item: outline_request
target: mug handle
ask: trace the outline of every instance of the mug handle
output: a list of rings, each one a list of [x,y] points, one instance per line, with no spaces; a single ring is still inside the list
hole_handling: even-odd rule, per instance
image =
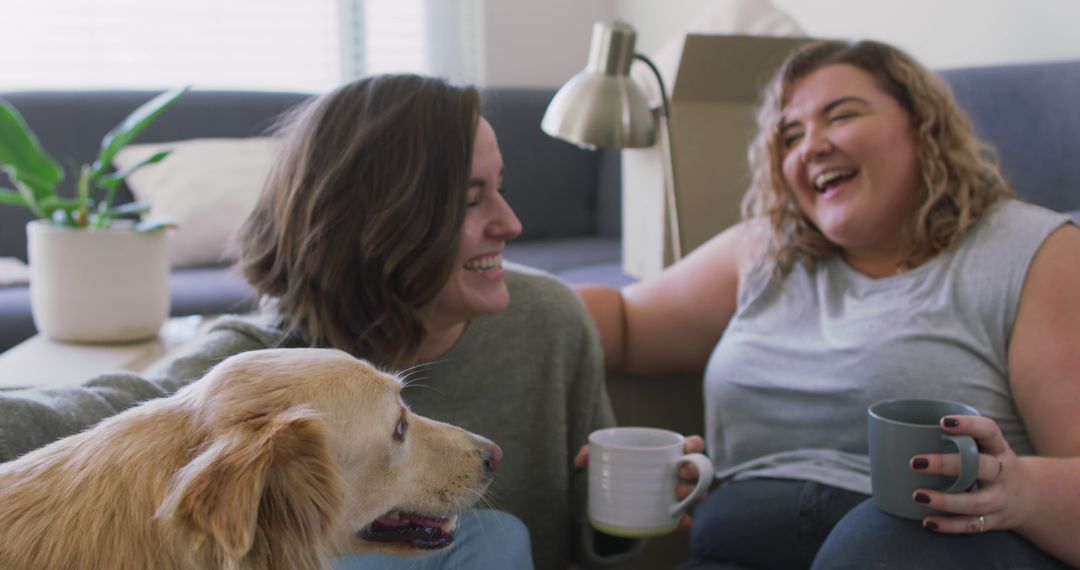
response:
[[[675,517],[681,514],[693,501],[702,496],[712,483],[714,474],[714,468],[711,460],[703,454],[697,453],[683,455],[676,460],[676,469],[680,468],[683,463],[693,463],[697,468],[699,472],[699,478],[694,489],[685,499],[670,506],[668,510],[669,516]]]
[[[946,489],[945,493],[958,493],[967,491],[976,481],[979,465],[979,451],[975,441],[970,435],[943,435],[941,439],[950,441],[958,448],[961,467],[960,473],[953,485]]]

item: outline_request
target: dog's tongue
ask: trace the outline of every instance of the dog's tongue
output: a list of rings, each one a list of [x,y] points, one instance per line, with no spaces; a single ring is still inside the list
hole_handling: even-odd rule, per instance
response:
[[[387,527],[396,528],[411,526],[409,525],[436,528],[446,523],[448,519],[442,518],[423,517],[406,513],[389,513],[376,519],[377,522]]]

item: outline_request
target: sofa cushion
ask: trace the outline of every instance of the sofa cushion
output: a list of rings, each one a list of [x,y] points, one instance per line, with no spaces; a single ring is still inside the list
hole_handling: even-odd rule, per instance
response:
[[[0,257],[0,287],[16,285],[24,285],[28,283],[30,278],[30,269],[28,265],[20,259],[16,257]]]
[[[8,287],[0,287],[0,353],[36,334],[36,328],[32,319],[29,290],[28,286],[12,286]]]
[[[150,217],[167,219],[178,225],[170,237],[170,259],[173,267],[197,266],[235,260],[235,234],[252,209],[275,157],[276,146],[272,138],[237,138],[196,139],[174,142],[130,145],[117,154],[112,163],[119,170],[129,168],[158,152],[171,149],[173,153],[161,162],[144,167],[127,178],[127,184],[136,200],[151,203]]]
[[[621,257],[621,243],[618,238],[596,237],[584,237],[554,240],[534,241],[516,241],[507,243],[505,254],[507,260],[524,265],[541,269],[551,273],[569,284],[604,284],[619,287],[635,280],[622,272]]]
[[[207,267],[192,267],[177,269],[170,274],[170,290],[171,294],[170,315],[177,316],[198,314],[211,315],[249,312],[255,308],[257,299],[255,291],[237,270],[231,267],[211,266]]]

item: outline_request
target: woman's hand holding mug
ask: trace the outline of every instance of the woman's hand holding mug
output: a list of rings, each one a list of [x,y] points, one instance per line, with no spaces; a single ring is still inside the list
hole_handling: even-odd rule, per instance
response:
[[[689,528],[692,521],[685,511],[689,504],[704,497],[711,482],[713,470],[711,462],[701,453],[706,449],[703,439],[696,435],[684,437],[674,432],[650,428],[609,428],[592,433],[589,440],[601,449],[602,457],[590,458],[589,445],[582,446],[574,460],[574,466],[581,468],[591,465],[589,489],[589,516],[593,525],[605,533],[631,537],[657,536],[678,528]],[[666,477],[670,477],[675,493],[658,491],[657,496],[649,497],[636,492],[633,497],[619,491],[625,485],[639,489],[645,481],[655,480],[662,486]]]
[[[913,500],[936,510],[951,514],[937,514],[925,517],[922,522],[924,527],[942,533],[972,533],[1015,528],[1032,515],[1027,507],[1035,502],[1024,498],[1030,487],[1026,484],[1026,467],[1009,446],[996,422],[981,416],[954,415],[941,418],[941,427],[945,432],[956,435],[967,435],[974,438],[980,449],[977,475],[978,489],[970,493],[950,494],[935,490],[919,488],[914,493]],[[910,467],[914,471],[931,475],[955,476],[960,472],[959,458],[952,454],[920,454],[911,458]]]

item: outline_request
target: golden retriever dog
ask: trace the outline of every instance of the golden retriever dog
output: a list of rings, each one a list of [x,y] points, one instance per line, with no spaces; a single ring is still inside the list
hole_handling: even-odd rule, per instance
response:
[[[503,454],[496,444],[464,430],[415,415],[400,400],[400,380],[340,351],[317,349],[273,349],[240,354],[222,362],[203,378],[170,397],[149,401],[83,431],[0,466],[0,568],[46,570],[85,569],[298,569],[326,567],[329,561],[346,553],[383,552],[406,555],[448,547],[453,542],[456,513],[478,501]]]

